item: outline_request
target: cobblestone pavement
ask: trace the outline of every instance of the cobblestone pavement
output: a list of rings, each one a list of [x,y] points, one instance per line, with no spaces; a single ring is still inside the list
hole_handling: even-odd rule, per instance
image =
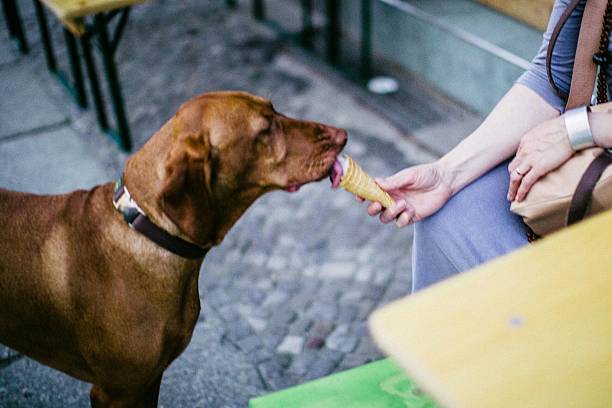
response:
[[[367,317],[373,309],[410,292],[411,229],[398,230],[367,217],[365,209],[346,192],[331,190],[328,181],[305,186],[297,193],[276,192],[263,197],[251,207],[219,247],[210,252],[203,265],[200,283],[203,312],[192,342],[185,354],[174,363],[163,379],[161,404],[168,406],[244,406],[251,397],[364,364],[381,357],[367,330]],[[136,145],[140,146],[188,97],[213,89],[241,89],[271,98],[278,110],[288,115],[320,121],[348,129],[350,140],[346,150],[370,173],[383,176],[408,165],[434,159],[355,98],[352,85],[338,76],[322,74],[317,65],[322,63],[280,43],[275,35],[248,17],[246,6],[230,13],[222,1],[158,1],[135,8],[117,59]],[[63,191],[118,177],[126,156],[96,129],[93,113],[77,111],[57,84],[46,73],[31,9],[25,8],[23,12],[32,48],[30,56],[19,56],[9,45],[6,31],[0,31],[0,85],[5,96],[9,91],[12,103],[0,103],[0,186],[39,192]],[[87,402],[87,386],[0,347],[0,406],[81,406]],[[48,103],[45,108],[36,108],[29,93]],[[52,26],[58,45],[62,37],[57,22]],[[30,123],[45,114],[43,124]],[[26,127],[21,119],[32,118]]]

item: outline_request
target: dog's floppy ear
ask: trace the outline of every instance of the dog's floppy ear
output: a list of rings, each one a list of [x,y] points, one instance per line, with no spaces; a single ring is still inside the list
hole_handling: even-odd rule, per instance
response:
[[[205,131],[195,132],[175,132],[172,148],[167,158],[165,166],[165,177],[162,188],[157,197],[160,207],[169,218],[178,226],[181,231],[195,243],[205,247],[210,242],[216,229],[214,211],[213,183],[214,185],[215,159],[213,149],[211,148],[209,136]]]

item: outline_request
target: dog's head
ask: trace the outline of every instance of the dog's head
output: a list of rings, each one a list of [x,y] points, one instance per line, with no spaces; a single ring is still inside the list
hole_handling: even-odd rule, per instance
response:
[[[297,191],[303,184],[325,178],[329,173],[337,156],[347,141],[346,131],[317,123],[297,120],[289,118],[277,112],[268,100],[242,92],[218,92],[201,95],[185,103],[167,125],[172,138],[171,148],[166,159],[163,185],[157,196],[158,203],[163,212],[193,241],[201,244],[213,236],[215,241],[219,241],[251,203],[265,192],[277,189],[284,189],[290,192]]]

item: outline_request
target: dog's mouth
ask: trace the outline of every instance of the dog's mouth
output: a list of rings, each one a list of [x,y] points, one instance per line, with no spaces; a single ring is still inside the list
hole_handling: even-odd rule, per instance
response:
[[[342,177],[344,172],[342,164],[338,158],[336,158],[330,170],[329,174],[329,178],[334,189],[339,187]]]
[[[324,161],[328,161],[329,164],[321,166],[324,170],[318,176],[306,181],[294,181],[290,182],[287,186],[283,188],[286,192],[292,193],[297,192],[303,186],[311,182],[321,181],[328,178],[332,181],[332,186],[336,187],[339,186],[342,175],[342,166],[337,154],[333,155],[335,156],[329,157]]]
[[[306,183],[293,183],[288,186],[284,188],[284,190],[290,193],[293,193],[299,191],[299,189]]]

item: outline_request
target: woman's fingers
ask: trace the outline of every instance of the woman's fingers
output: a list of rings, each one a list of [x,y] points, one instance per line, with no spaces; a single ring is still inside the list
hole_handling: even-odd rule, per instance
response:
[[[406,226],[411,224],[414,220],[414,217],[415,213],[414,209],[408,206],[407,207],[397,218],[395,223],[398,228],[402,228]]]
[[[389,177],[385,178],[378,178],[374,181],[383,189],[387,191],[404,187],[413,183],[415,179],[415,172],[411,169],[405,169]]]
[[[514,201],[522,181],[527,174],[531,173],[532,169],[531,165],[523,163],[513,166],[514,170],[510,174],[510,179],[508,192],[507,199],[510,201]]]
[[[541,177],[541,173],[535,169],[532,168],[522,179],[519,187],[516,193],[515,201],[519,202],[523,201],[526,196],[530,190],[537,180]]]
[[[367,209],[368,215],[373,216],[375,216],[379,214],[383,209],[382,205],[380,203],[376,202],[373,202],[369,204]]]
[[[385,224],[386,224],[396,219],[400,213],[406,209],[406,200],[400,200],[396,202],[390,207],[384,210],[380,216],[380,221]]]

